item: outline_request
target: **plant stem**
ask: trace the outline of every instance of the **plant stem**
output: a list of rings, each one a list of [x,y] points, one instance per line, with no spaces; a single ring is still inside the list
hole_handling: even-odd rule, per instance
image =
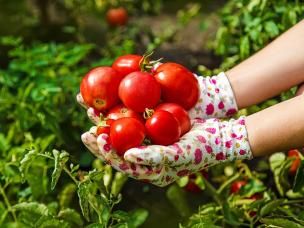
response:
[[[63,169],[70,177],[75,183],[77,186],[79,183],[79,182],[71,173],[66,167],[66,165]]]
[[[210,192],[208,193],[211,193],[211,195],[217,203],[221,206],[222,206],[222,202],[219,195],[216,190],[208,180],[207,181],[205,177],[204,180],[206,186],[206,190]]]
[[[240,174],[238,173],[223,183],[217,191],[218,194],[222,194],[220,193],[229,185],[233,182],[240,177]]]
[[[3,198],[6,205],[7,205],[8,211],[10,211],[15,221],[17,221],[17,218],[15,213],[14,210],[13,210],[11,205],[5,193],[4,188],[3,190],[1,183],[0,185],[0,192]]]

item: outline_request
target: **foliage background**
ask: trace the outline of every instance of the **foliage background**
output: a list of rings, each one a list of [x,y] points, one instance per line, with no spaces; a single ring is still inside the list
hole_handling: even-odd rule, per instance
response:
[[[222,164],[209,170],[207,178],[198,173],[194,181],[203,191],[198,194],[186,192],[183,187],[190,181],[188,177],[183,178],[176,184],[163,189],[128,179],[92,157],[80,142],[80,134],[89,128],[90,124],[84,112],[74,101],[81,78],[91,67],[99,65],[110,65],[115,58],[123,53],[143,53],[147,50],[155,50],[155,58],[162,57],[169,61],[176,61],[203,75],[208,75],[230,68],[263,47],[273,39],[303,18],[304,5],[301,1],[283,0],[276,1],[272,0],[187,1],[181,0],[174,1],[150,0],[135,1],[73,0],[0,0],[0,191],[0,227],[138,227],[178,227],[212,227],[261,226],[304,227],[303,200],[303,164],[294,178],[287,173],[292,161],[281,152],[271,157],[246,163]],[[110,28],[104,20],[106,9],[119,5],[126,7],[131,17],[127,27]],[[294,96],[294,89],[263,103],[240,111],[240,114],[249,114]],[[232,182],[239,179],[245,179],[250,183],[239,194],[231,195],[228,190]],[[254,194],[259,194],[263,197],[256,201],[249,199]]]

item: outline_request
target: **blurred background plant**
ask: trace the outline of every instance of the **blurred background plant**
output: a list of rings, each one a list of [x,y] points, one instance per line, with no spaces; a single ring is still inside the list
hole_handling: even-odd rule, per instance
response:
[[[164,57],[164,61],[176,61],[203,75],[210,75],[233,66],[263,47],[280,34],[303,18],[304,5],[301,1],[231,0],[227,1],[219,0],[190,1],[136,0],[90,0],[86,1],[72,0],[0,0],[0,196],[0,227],[178,227],[236,227],[255,227],[259,226],[304,227],[303,201],[304,187],[302,150],[286,154],[279,153],[267,158],[244,163],[239,162],[223,164],[179,180],[175,185],[162,189],[132,180],[94,159],[80,141],[80,134],[90,127],[86,114],[75,102],[81,78],[90,68],[100,65],[110,65],[115,58],[124,53],[142,53],[153,50],[155,58]],[[106,16],[109,10],[117,7],[124,8],[128,15],[125,26],[112,26],[107,23]],[[242,111],[238,114],[250,114],[294,95],[294,89],[261,104]]]

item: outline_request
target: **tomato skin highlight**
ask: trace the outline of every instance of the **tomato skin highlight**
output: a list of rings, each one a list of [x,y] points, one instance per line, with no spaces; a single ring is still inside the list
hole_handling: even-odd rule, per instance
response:
[[[127,24],[128,20],[128,14],[125,8],[121,7],[117,8],[112,8],[107,11],[106,15],[106,19],[109,25],[114,26],[123,26]]]
[[[119,97],[122,101],[125,106],[137,112],[144,112],[146,108],[150,109],[155,107],[159,103],[161,92],[160,86],[151,74],[144,72],[133,72],[125,77],[121,82],[119,88]]]
[[[107,115],[107,118],[114,120],[115,120],[126,117],[130,117],[135,118],[144,123],[144,119],[143,118],[140,114],[136,112],[131,109],[128,108],[122,104],[121,104],[114,107],[110,110],[109,111]]]
[[[154,77],[155,77],[157,81],[161,86],[162,98],[164,102],[170,102],[180,104],[184,109],[188,110],[195,106],[199,98],[199,85],[197,80],[193,74],[186,68],[179,64],[175,63],[164,63],[158,67],[155,71]]]
[[[143,57],[144,56],[129,54],[128,55],[124,55],[117,58],[112,65],[112,68],[116,70],[120,76],[124,77],[132,72],[141,71],[140,67],[140,63]]]
[[[291,150],[289,151],[288,152],[288,157],[293,157],[295,158],[292,163],[289,169],[289,174],[294,175],[295,175],[300,165],[301,161],[300,156],[300,152],[297,150]]]
[[[138,120],[135,118],[129,117],[125,117],[114,121],[111,125],[110,130],[110,138],[112,146],[116,151],[119,156],[123,156],[126,151],[131,148],[140,146],[142,143],[145,137],[145,128],[143,124]]]
[[[159,105],[158,105],[156,109],[154,110],[163,110],[167,111],[172,114],[178,120],[181,130],[181,136],[183,135],[191,129],[191,124],[190,119],[188,114],[180,105],[173,103],[163,103]]]
[[[166,111],[162,110],[157,110],[152,116],[152,117],[147,120],[145,125],[147,134],[154,144],[163,145],[165,146],[170,145],[178,141],[181,133],[181,129],[177,120],[172,114]]]
[[[99,111],[104,111],[116,105],[119,101],[118,95],[118,91],[119,85],[121,81],[121,77],[117,73],[115,70],[110,67],[96,67],[91,70],[86,74],[82,80],[80,87],[80,92],[83,98],[85,103],[89,106]]]
[[[247,181],[240,180],[238,181],[233,182],[231,186],[230,191],[231,194],[236,193],[238,193],[242,187],[246,185],[247,183]]]

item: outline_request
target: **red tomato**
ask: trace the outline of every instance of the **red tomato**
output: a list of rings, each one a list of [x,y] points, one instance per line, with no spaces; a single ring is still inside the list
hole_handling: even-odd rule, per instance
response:
[[[125,8],[121,7],[117,8],[113,8],[108,10],[106,14],[106,18],[109,25],[114,26],[122,26],[126,24],[128,20],[128,14]]]
[[[106,134],[109,135],[110,133],[110,127],[108,126],[98,126],[96,131],[96,135],[98,136],[102,134]]]
[[[144,112],[146,108],[154,108],[158,103],[160,99],[161,91],[160,86],[157,82],[153,77],[153,76],[148,73],[142,72],[133,72],[125,77],[121,82],[119,88],[119,96],[125,106],[137,112]]]
[[[233,182],[230,189],[230,193],[237,193],[239,192],[241,188],[247,184],[247,181],[244,181],[241,180]]]
[[[115,120],[125,117],[132,117],[137,119],[141,121],[142,122],[144,122],[143,117],[136,112],[128,108],[121,104],[122,105],[118,105],[111,109],[108,113],[107,118]]]
[[[174,143],[179,140],[180,135],[181,133],[181,129],[177,120],[172,114],[168,112],[163,110],[160,110],[155,112],[152,116],[152,117],[147,120],[145,125],[146,127],[147,134],[154,144],[165,145],[169,145]]]
[[[295,159],[293,161],[289,170],[289,172],[291,175],[295,175],[299,167],[301,162],[300,155],[299,156],[300,152],[297,150],[292,150],[288,151],[288,157],[294,157]]]
[[[123,156],[126,150],[131,149],[129,148],[137,147],[141,145],[145,137],[145,128],[143,124],[138,120],[135,118],[128,117],[124,117],[114,121],[111,125],[110,130],[110,135],[111,143],[114,149],[116,149],[117,153],[119,156]]]
[[[159,110],[164,110],[169,112],[178,120],[180,128],[181,128],[181,136],[190,130],[191,126],[190,118],[189,118],[188,114],[180,105],[172,103],[164,103],[157,106],[156,111]]]
[[[124,55],[117,58],[112,65],[112,68],[116,70],[122,77],[124,77],[132,72],[141,71],[140,67],[140,63],[143,57],[144,56],[137,55],[127,54],[129,55]]]
[[[104,121],[100,124],[102,125],[97,126],[96,135],[99,136],[101,134],[105,134],[109,135],[110,133],[110,128],[111,124],[115,121],[112,119],[108,119]]]
[[[110,67],[98,67],[89,71],[82,80],[80,87],[80,91],[85,103],[89,106],[94,108],[100,111],[103,111],[112,107],[119,102],[118,93],[118,88],[121,81],[121,77],[117,73],[115,70]]]
[[[161,86],[162,97],[165,102],[169,102],[176,103],[180,105],[187,110],[191,109],[197,103],[199,96],[199,85],[197,80],[193,74],[187,69],[180,64],[172,63],[164,63],[158,67],[155,71],[155,77],[158,82]]]

